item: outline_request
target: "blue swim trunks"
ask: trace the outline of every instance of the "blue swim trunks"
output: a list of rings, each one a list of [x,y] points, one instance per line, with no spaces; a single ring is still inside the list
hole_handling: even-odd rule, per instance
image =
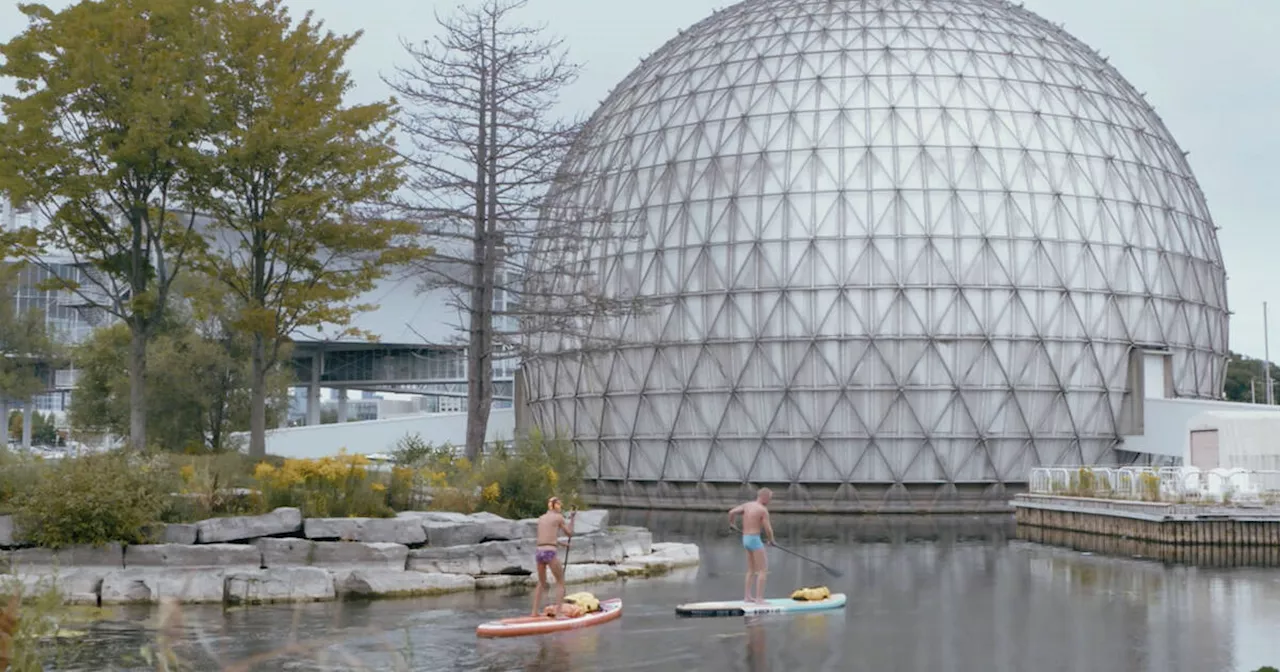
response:
[[[764,545],[759,534],[743,534],[743,545],[746,550],[751,551],[758,550],[764,547]]]

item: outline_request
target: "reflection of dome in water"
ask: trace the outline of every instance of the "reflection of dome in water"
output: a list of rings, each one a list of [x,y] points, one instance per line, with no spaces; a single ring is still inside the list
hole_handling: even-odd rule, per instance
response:
[[[604,209],[633,235],[582,253],[608,292],[671,299],[649,316],[593,326],[604,333],[625,333],[633,345],[581,357],[567,340],[534,341],[540,355],[526,362],[534,423],[568,431],[591,458],[598,482],[841,484],[980,484],[1024,480],[1031,466],[1113,460],[1133,349],[1168,348],[1172,353],[1172,385],[1178,397],[1217,397],[1227,344],[1225,275],[1208,209],[1182,153],[1142,96],[1086,45],[1029,12],[997,0],[747,0],[698,23],[648,58],[610,94],[582,136],[566,168],[598,176],[555,193],[557,203]]]

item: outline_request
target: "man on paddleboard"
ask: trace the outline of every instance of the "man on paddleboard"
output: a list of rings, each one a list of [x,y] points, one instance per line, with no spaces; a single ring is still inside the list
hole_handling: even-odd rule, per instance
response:
[[[775,543],[767,506],[771,499],[771,491],[768,487],[759,489],[756,500],[738,505],[729,511],[729,525],[736,529],[735,516],[739,514],[743,515],[742,533],[743,545],[746,552],[748,567],[745,583],[745,591],[744,603],[765,603],[763,595],[767,569],[765,545],[761,538],[762,529],[766,534],[768,546]],[[751,597],[752,575],[756,576],[756,598]]]
[[[565,596],[565,585],[562,565],[557,556],[559,532],[563,531],[570,538],[573,533],[573,520],[577,513],[572,514],[567,523],[561,512],[562,504],[558,497],[553,496],[548,501],[548,511],[537,519],[536,547],[535,556],[538,579],[538,583],[534,593],[532,616],[538,616],[543,591],[547,582],[546,572],[549,565],[557,583],[557,614]],[[570,544],[564,543],[565,548]]]

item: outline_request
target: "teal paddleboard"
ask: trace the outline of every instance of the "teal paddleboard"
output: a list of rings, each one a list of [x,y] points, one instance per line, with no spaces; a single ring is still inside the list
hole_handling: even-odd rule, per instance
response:
[[[703,602],[683,604],[676,607],[676,614],[682,616],[746,616],[750,615],[817,611],[844,608],[846,601],[846,595],[842,593],[834,593],[825,599],[818,601],[804,601],[787,598],[770,598],[763,603],[750,603],[740,600]]]

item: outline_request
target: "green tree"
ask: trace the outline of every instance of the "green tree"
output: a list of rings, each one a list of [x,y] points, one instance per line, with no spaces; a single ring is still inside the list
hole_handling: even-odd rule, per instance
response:
[[[392,103],[344,106],[343,96],[352,86],[343,59],[361,35],[337,36],[313,22],[310,12],[295,25],[280,2],[225,1],[220,30],[226,56],[214,81],[213,99],[219,115],[220,132],[214,137],[213,191],[202,208],[212,216],[217,241],[202,262],[204,271],[224,285],[242,306],[234,326],[250,335],[251,389],[250,455],[265,455],[267,374],[281,361],[281,350],[298,329],[331,325],[346,328],[355,313],[369,308],[351,302],[394,269],[427,252],[413,243],[418,226],[358,212],[359,208],[385,201],[401,184],[400,165],[392,140]]]
[[[152,446],[172,451],[218,451],[227,447],[227,434],[247,428],[249,412],[247,338],[204,322],[195,322],[178,310],[156,332],[148,352],[148,368],[152,372],[147,389],[147,431]],[[73,427],[83,431],[121,433],[129,427],[130,413],[129,382],[127,374],[130,335],[125,325],[119,324],[99,329],[77,349],[76,362],[81,372],[77,391],[72,400],[69,418]],[[275,371],[268,378],[270,405],[277,413],[286,402],[287,377]]]
[[[34,395],[45,390],[48,386],[47,373],[57,363],[59,350],[48,332],[43,311],[28,310],[18,313],[14,299],[18,277],[25,264],[0,264],[0,420],[0,448],[7,448],[10,425],[7,415],[8,400],[27,401]]]
[[[6,239],[11,252],[39,264],[42,252],[53,247],[70,254],[89,270],[80,282],[65,281],[64,287],[123,321],[129,333],[129,438],[135,450],[147,447],[147,343],[163,321],[174,279],[201,243],[190,207],[192,194],[203,190],[209,158],[200,152],[207,145],[214,116],[209,87],[218,35],[208,28],[219,4],[213,0],[82,0],[56,12],[41,4],[19,5],[29,21],[27,29],[0,47],[0,76],[16,79],[17,94],[0,97],[0,189],[15,201],[36,206],[51,220],[45,228],[24,230]]]
[[[1224,396],[1228,401],[1266,403],[1266,378],[1263,360],[1253,358],[1239,353],[1229,352],[1224,387]],[[1280,369],[1272,362],[1271,373],[1274,399],[1280,400]]]

